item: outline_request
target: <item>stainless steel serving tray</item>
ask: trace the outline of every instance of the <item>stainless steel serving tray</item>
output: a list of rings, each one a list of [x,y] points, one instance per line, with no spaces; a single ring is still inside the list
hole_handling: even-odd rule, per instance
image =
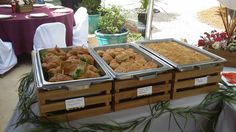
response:
[[[134,42],[144,49],[148,51],[165,61],[170,64],[176,68],[180,71],[192,70],[193,69],[197,67],[202,68],[206,67],[210,67],[215,66],[215,65],[226,61],[227,60],[221,57],[211,53],[205,50],[204,50],[192,45],[179,41],[172,38],[167,38],[165,39],[161,39],[149,40]],[[154,51],[146,46],[146,44],[153,43],[157,43],[158,45],[158,42],[175,42],[181,45],[196,51],[205,55],[211,58],[211,60],[209,61],[204,61],[196,63],[190,64],[185,64],[181,65],[174,62],[162,55]]]
[[[43,73],[43,69],[41,63],[40,52],[46,49],[41,49],[43,50],[34,51],[33,50],[31,54],[32,56],[32,62],[35,81],[38,88],[41,88],[49,90],[56,89],[64,88],[68,88],[72,89],[76,87],[78,88],[80,86],[86,88],[84,87],[89,87],[90,85],[94,83],[98,83],[110,80],[112,80],[112,78],[108,71],[104,70],[106,69],[103,65],[91,51],[91,49],[88,49],[88,50],[91,55],[95,60],[95,65],[101,72],[102,76],[100,77],[93,78],[89,78],[74,80],[63,81],[53,82],[46,81]],[[64,49],[68,49],[73,47],[69,47],[67,48],[61,48]]]
[[[173,67],[169,65],[160,59],[142,49],[138,47],[128,43],[123,43],[121,44],[116,44],[108,45],[100,47],[94,47],[93,50],[94,54],[96,54],[96,56],[106,67],[111,74],[113,78],[120,79],[126,79],[136,77],[140,79],[141,80],[156,77],[158,73],[160,73],[173,69]],[[118,47],[123,48],[128,49],[126,48],[130,48],[134,49],[134,51],[144,56],[146,60],[151,60],[157,64],[160,66],[157,68],[141,70],[128,72],[124,73],[120,73],[116,72],[100,57],[96,52],[98,50],[105,50],[111,48],[116,48]]]

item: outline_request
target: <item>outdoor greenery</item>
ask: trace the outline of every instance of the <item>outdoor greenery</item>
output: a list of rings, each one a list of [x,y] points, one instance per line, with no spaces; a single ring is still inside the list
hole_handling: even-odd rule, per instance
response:
[[[148,5],[149,0],[140,0],[141,5],[141,9],[144,9],[142,10],[147,11]]]
[[[145,39],[143,38],[141,33],[134,33],[130,32],[128,35],[127,42],[139,41]]]
[[[169,114],[169,127],[172,119],[173,119],[181,131],[184,131],[186,125],[189,120],[194,120],[195,124],[198,124],[198,119],[206,119],[208,122],[207,127],[202,127],[203,131],[210,132],[214,132],[217,121],[220,113],[223,108],[224,103],[232,104],[236,104],[236,92],[230,88],[217,91],[208,94],[200,104],[196,106],[192,107],[187,107],[171,108],[169,101],[161,102],[150,107],[151,114],[145,117],[141,117],[131,121],[120,123],[114,122],[109,124],[107,123],[78,124],[78,126],[72,126],[69,122],[63,123],[52,122],[46,119],[42,119],[38,116],[34,114],[34,113],[31,109],[32,104],[37,103],[34,92],[34,88],[30,88],[30,86],[34,80],[32,71],[29,73],[24,75],[20,81],[19,92],[19,108],[21,112],[17,122],[16,127],[17,127],[26,123],[31,123],[36,126],[31,130],[36,132],[43,131],[53,132],[54,131],[79,132],[95,132],[99,131],[108,132],[119,132],[128,131],[133,132],[139,125],[144,125],[143,131],[148,132],[150,127],[156,124],[152,124],[152,121],[159,118],[162,114]],[[184,127],[179,122],[179,117],[185,120]]]
[[[99,31],[100,32],[105,34],[109,34],[122,33],[127,31],[125,25],[125,23],[127,19],[126,13],[122,12],[121,8],[117,6],[113,6],[108,8],[102,8],[98,10],[101,12],[101,16],[100,16],[98,25]],[[123,13],[125,14],[122,14]]]
[[[99,13],[99,9],[101,6],[101,0],[82,0],[81,2],[81,6],[86,8],[89,15],[98,14]]]

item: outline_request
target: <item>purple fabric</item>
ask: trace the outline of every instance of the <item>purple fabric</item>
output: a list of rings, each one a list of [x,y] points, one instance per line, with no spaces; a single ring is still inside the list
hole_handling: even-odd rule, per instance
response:
[[[72,44],[73,26],[75,25],[74,16],[73,17],[74,14],[72,9],[70,9],[70,12],[66,13],[55,13],[54,14],[53,9],[49,9],[47,7],[43,7],[39,8],[34,8],[32,12],[26,13],[15,13],[15,14],[11,12],[11,8],[0,8],[0,14],[10,14],[16,17],[9,19],[0,20],[0,38],[4,41],[9,41],[13,43],[13,47],[16,55],[19,55],[25,53],[30,54],[33,48],[33,38],[36,30],[38,26],[44,23],[55,22],[61,22],[65,24],[66,28],[66,40],[67,46],[73,45]],[[36,18],[31,18],[27,16],[31,13],[44,13],[48,14],[48,17]]]

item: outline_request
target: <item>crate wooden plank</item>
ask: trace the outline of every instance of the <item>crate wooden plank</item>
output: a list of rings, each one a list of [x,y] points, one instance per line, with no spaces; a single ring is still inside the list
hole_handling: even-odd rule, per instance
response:
[[[156,103],[160,101],[166,101],[170,99],[170,94],[164,94],[164,95],[149,97],[143,99],[143,98],[141,99],[133,100],[126,102],[115,104],[115,111],[126,109],[136,107],[145,105],[150,104]]]
[[[191,71],[185,71],[181,72],[177,71],[174,73],[174,77],[172,89],[172,99],[184,97],[191,96],[199,94],[206,93],[212,91],[217,90],[219,86],[218,87],[218,83],[220,80],[220,73],[223,69],[223,65],[222,64],[218,64],[218,65],[212,67],[199,69],[189,70]],[[207,77],[207,80],[203,84],[195,86],[195,80],[201,78],[205,78],[203,77]]]
[[[136,89],[123,92],[116,93],[115,96],[116,101],[118,101],[124,99],[130,98],[134,98],[138,97],[137,94],[137,87]],[[169,90],[170,92],[171,85],[169,84],[166,84],[158,86],[153,86],[152,89],[152,94],[164,92],[164,93],[168,93]]]
[[[193,87],[195,82],[195,79],[189,79],[191,80],[187,80],[176,82],[175,81],[175,85],[174,88],[177,89],[182,88]],[[218,82],[220,80],[220,76],[218,75],[214,75],[216,76],[208,76],[208,82],[207,80],[208,85],[210,83]]]
[[[114,95],[113,108],[115,111],[135,107],[146,105],[154,103],[161,101],[170,100],[171,85],[173,76],[173,72],[167,72],[169,73],[164,73],[160,74],[156,77],[151,79],[141,80],[136,79],[120,80],[115,80],[113,85],[115,91]],[[138,96],[137,91],[140,88],[150,88],[150,86],[152,86],[152,90],[151,94],[148,95]]]
[[[64,110],[66,109],[65,105],[65,101],[61,101],[59,102],[53,103],[42,105],[40,107],[40,111],[43,113],[56,111],[60,110]],[[92,105],[101,103],[110,102],[111,100],[111,96],[109,95],[105,95],[101,96],[89,97],[85,98],[85,103],[86,107],[88,105]]]
[[[116,80],[114,86],[116,91],[119,91],[120,89],[124,89],[132,87],[137,87],[142,86],[149,85],[159,82],[167,81],[171,80],[172,76],[172,73],[168,73],[164,74],[157,75],[157,77],[155,78],[143,80],[134,79],[124,80]]]
[[[38,88],[37,95],[38,98],[39,102],[38,100],[39,106],[41,105],[44,105],[46,102],[44,94],[41,92],[39,92],[43,90],[39,89]]]
[[[224,66],[220,65],[219,66],[208,68],[194,70],[181,72],[176,72],[175,75],[175,81],[177,81],[181,79],[185,79],[190,78],[201,76],[208,75],[216,73],[220,73],[218,72],[222,71],[223,67]]]
[[[188,90],[175,93],[173,98],[175,98],[175,99],[189,96],[193,96],[196,95],[210,92],[218,90],[219,88],[218,84],[213,84],[215,85],[208,86],[204,86],[199,88]]]
[[[236,56],[236,52],[231,52],[223,50],[218,50],[212,49],[208,48],[210,49],[205,49],[212,53],[222,57],[226,59],[227,60],[224,64],[224,66],[231,67],[236,67],[236,58],[235,60]]]
[[[96,84],[92,84],[89,88],[80,87],[76,87],[76,86],[71,89],[60,89],[50,90],[38,89],[37,93],[38,95],[40,114],[43,117],[49,118],[50,119],[64,121],[68,120],[72,120],[100,114],[104,113],[111,112],[111,107],[112,97],[111,93],[112,87],[112,81],[108,81],[110,82],[104,82]],[[71,99],[82,98],[80,97],[84,97],[85,107],[67,111],[66,109],[65,102],[66,100]],[[88,112],[92,112],[93,113],[88,113]]]
[[[57,121],[68,121],[84,118],[98,115],[107,113],[111,112],[111,106],[103,106],[105,107],[101,107],[90,109],[85,110],[81,111],[72,112],[64,114],[58,115],[50,116],[46,117],[50,120]]]
[[[62,89],[49,91],[39,91],[44,93],[42,94],[44,95],[40,95],[45,97],[43,97],[46,101],[47,99],[54,100],[55,100],[67,98],[77,97],[81,95],[89,93],[90,94],[95,94],[99,92],[106,91],[107,91],[109,94],[112,87],[112,83],[111,82],[108,82],[104,83],[92,85],[88,88],[85,89],[73,90]]]

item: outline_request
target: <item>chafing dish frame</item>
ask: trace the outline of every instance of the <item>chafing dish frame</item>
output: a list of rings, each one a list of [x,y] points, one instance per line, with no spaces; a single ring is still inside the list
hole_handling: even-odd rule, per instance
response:
[[[73,87],[79,87],[83,88],[86,87],[88,88],[91,84],[104,82],[107,81],[113,80],[110,74],[103,65],[92,52],[91,49],[88,48],[88,50],[91,56],[94,58],[96,67],[101,70],[102,74],[102,76],[101,77],[91,78],[87,78],[75,80],[61,81],[56,82],[52,82],[46,81],[44,76],[43,71],[40,55],[40,52],[47,49],[38,50],[32,51],[31,55],[32,57],[32,67],[34,75],[36,86],[38,88],[42,88],[48,90],[52,90],[56,89],[65,88],[73,89]],[[62,48],[60,48],[65,50],[72,48],[73,46],[72,47]]]
[[[179,41],[173,38],[167,38],[163,39],[158,39],[150,40],[146,40],[135,42],[134,43],[138,44],[140,47],[153,54],[164,61],[168,63],[179,70],[179,71],[183,71],[192,70],[196,68],[197,67],[199,68],[212,67],[220,63],[222,63],[226,61],[227,60],[223,58],[214,54],[203,49],[201,49],[193,45],[188,44],[184,42]],[[160,42],[176,42],[176,43],[181,45],[187,48],[189,48],[193,50],[198,52],[211,58],[211,60],[209,61],[204,61],[196,63],[188,64],[178,64],[169,59],[163,55],[162,55],[151,49],[146,46],[147,44],[152,43],[156,43],[158,44]]]
[[[151,54],[144,50],[140,48],[139,47],[129,43],[122,43],[120,44],[115,44],[107,45],[99,47],[93,47],[92,49],[97,58],[103,63],[112,76],[113,78],[120,79],[127,79],[133,78],[135,77],[140,79],[138,80],[143,80],[156,77],[157,75],[157,74],[165,72],[174,68],[160,59]],[[135,52],[140,54],[144,56],[146,60],[151,60],[155,62],[159,66],[158,68],[154,68],[150,69],[141,70],[126,72],[124,73],[123,71],[122,73],[116,72],[99,56],[96,52],[98,50],[105,50],[111,48],[118,48],[116,47],[123,48],[130,48],[134,49]]]

